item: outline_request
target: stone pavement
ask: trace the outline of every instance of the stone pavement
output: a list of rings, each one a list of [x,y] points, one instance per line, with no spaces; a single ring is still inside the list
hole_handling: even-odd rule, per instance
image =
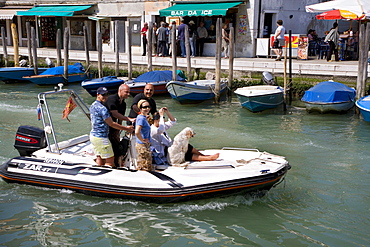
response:
[[[310,60],[302,60],[292,59],[292,73],[298,75],[338,77],[357,77],[358,69],[358,61],[350,61],[328,62],[324,59],[317,59],[317,57],[310,57]],[[276,61],[270,58],[234,58],[234,71],[250,72],[259,72],[268,71],[274,74],[284,74],[284,61]],[[214,57],[194,57],[196,58],[191,58],[192,68],[209,69],[214,71],[216,62]],[[152,57],[152,62],[153,66],[157,66],[172,67],[172,59],[169,57]],[[56,49],[50,48],[38,48],[37,52],[39,58],[44,58],[48,57],[52,59],[56,59]],[[85,61],[85,51],[81,50],[69,50],[69,59],[75,61]],[[148,58],[139,54],[132,54],[132,62],[133,66],[137,65],[146,66],[148,63]],[[103,63],[115,63],[115,53],[111,52],[103,52],[102,57]],[[187,66],[185,58],[178,57],[177,62],[178,67],[184,70]],[[97,62],[98,58],[98,54],[97,51],[90,51],[90,62]],[[127,64],[127,54],[121,53],[119,57],[120,63]],[[228,59],[221,59],[222,69],[227,70],[229,61]],[[26,47],[19,47],[19,54],[27,56],[28,55],[28,51]],[[14,53],[13,47],[7,47],[8,55],[13,55]],[[3,48],[1,45],[0,50],[0,54],[3,54]],[[287,67],[289,69],[289,62],[287,62]],[[62,58],[64,57],[62,49]],[[287,74],[290,71],[287,69]]]

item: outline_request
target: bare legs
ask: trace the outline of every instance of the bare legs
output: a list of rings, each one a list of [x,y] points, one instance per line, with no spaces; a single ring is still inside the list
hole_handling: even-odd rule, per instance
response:
[[[98,166],[102,166],[106,165],[112,167],[114,167],[114,156],[111,157],[106,159],[102,159],[101,156],[97,156],[96,160],[95,160],[98,165]]]
[[[192,151],[192,160],[195,161],[211,161],[215,160],[219,157],[219,153],[218,153],[211,155],[205,155],[199,152],[197,149],[193,148]]]

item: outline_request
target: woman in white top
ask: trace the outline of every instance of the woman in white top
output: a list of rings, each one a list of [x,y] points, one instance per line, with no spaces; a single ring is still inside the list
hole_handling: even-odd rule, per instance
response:
[[[165,159],[167,155],[167,148],[172,145],[172,140],[166,131],[170,128],[176,123],[176,119],[174,117],[166,107],[164,107],[159,110],[159,112],[154,113],[153,118],[153,123],[151,126],[151,146],[155,148],[157,152],[161,154]],[[169,119],[165,122],[164,119],[164,114],[165,112]],[[158,170],[158,165],[157,168]]]

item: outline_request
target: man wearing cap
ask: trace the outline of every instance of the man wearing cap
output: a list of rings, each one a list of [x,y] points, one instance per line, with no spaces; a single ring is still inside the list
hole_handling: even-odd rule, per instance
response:
[[[196,28],[195,23],[192,19],[189,23],[189,41],[191,49],[191,57],[195,57],[196,55],[196,48],[197,32]]]
[[[150,113],[153,115],[156,111],[157,113],[157,108],[155,100],[152,97],[154,93],[154,87],[152,84],[148,83],[144,88],[144,89],[143,93],[137,94],[134,98],[132,102],[130,113],[128,117],[131,118],[136,118],[140,110],[137,105],[140,100],[143,99],[147,100],[149,103],[151,107]],[[128,122],[126,123],[129,125],[132,123]]]
[[[129,118],[125,116],[126,108],[126,104],[125,100],[129,97],[130,93],[130,89],[128,85],[124,84],[121,84],[116,94],[110,95],[104,104],[108,109],[110,113],[112,120],[118,124],[122,125],[122,121],[127,121],[134,122],[136,118]],[[120,144],[120,139],[119,130],[115,129],[116,128],[109,127],[109,134],[108,136],[113,148],[115,159],[115,163],[117,167],[118,163],[118,158],[121,154],[119,153],[120,149],[119,150]],[[133,126],[129,126],[126,128],[133,130]]]
[[[107,88],[103,87],[99,87],[97,91],[97,95],[96,99],[90,107],[90,115],[92,128],[90,134],[90,140],[94,148],[94,152],[96,156],[96,162],[98,166],[102,166],[106,165],[114,168],[114,155],[113,151],[112,146],[108,138],[109,126],[116,129],[121,130],[132,132],[132,128],[125,127],[113,121],[111,117],[107,108],[102,104],[107,101],[108,96],[108,92]]]

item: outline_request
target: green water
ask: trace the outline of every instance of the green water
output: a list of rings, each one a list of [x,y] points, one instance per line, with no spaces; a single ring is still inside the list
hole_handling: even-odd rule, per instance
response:
[[[168,133],[173,136],[186,126],[192,127],[197,134],[190,142],[199,149],[229,147],[257,148],[263,151],[285,156],[289,161],[292,167],[287,176],[285,182],[274,188],[263,198],[252,198],[248,196],[239,196],[171,204],[160,205],[134,201],[111,199],[87,196],[66,190],[56,190],[16,184],[8,184],[0,179],[0,246],[183,246],[370,246],[369,188],[370,156],[369,152],[370,134],[370,124],[356,117],[353,111],[346,114],[308,114],[302,107],[289,107],[285,114],[279,109],[254,114],[240,107],[235,96],[231,102],[223,102],[218,106],[209,101],[196,105],[179,105],[168,96],[155,97],[158,106],[167,106],[179,121]],[[29,84],[5,84],[0,81],[0,164],[19,154],[13,147],[15,134],[19,125],[41,126],[36,113],[37,93],[53,89]],[[66,100],[57,98],[51,108],[56,114],[53,120],[58,124],[57,134],[62,140],[90,132],[90,124],[82,114],[76,111],[72,112],[69,122],[61,119]],[[95,100],[77,84],[72,86],[89,105]]]

